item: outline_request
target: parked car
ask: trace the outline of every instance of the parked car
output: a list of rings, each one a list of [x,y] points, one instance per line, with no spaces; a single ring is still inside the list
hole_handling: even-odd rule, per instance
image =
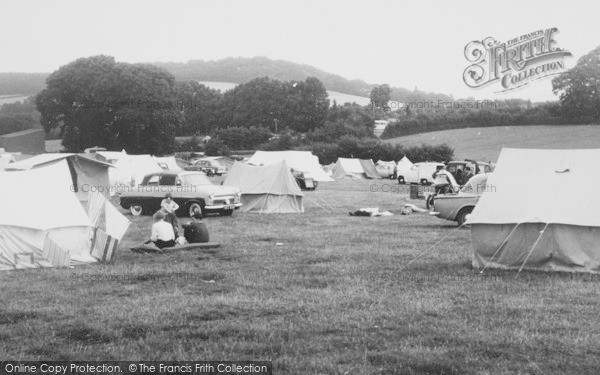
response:
[[[375,167],[377,171],[382,178],[396,179],[396,166],[397,165],[389,163],[391,164],[376,164]]]
[[[214,185],[204,173],[191,171],[165,171],[148,174],[144,177],[141,184],[123,192],[120,198],[120,205],[136,216],[143,214],[151,214],[160,209],[160,203],[169,191],[173,196],[173,200],[179,205],[178,216],[192,215],[195,209],[200,209],[203,214],[210,213],[218,213],[229,216],[243,204],[240,202],[241,192],[237,187],[222,185]]]
[[[463,161],[452,161],[446,164],[446,168],[454,177],[460,185],[467,181],[462,181],[461,174],[465,173],[466,167],[471,168],[471,171],[474,175],[482,173],[488,173],[492,172],[492,167],[487,163],[466,159]]]
[[[459,226],[462,226],[468,218],[483,193],[492,189],[487,184],[490,173],[474,175],[465,185],[460,188],[451,188],[447,193],[435,195],[429,204],[430,208],[435,216],[443,219],[457,222]]]
[[[415,163],[409,170],[404,173],[398,175],[397,177],[399,184],[414,184],[431,185],[433,182],[433,178],[432,176],[438,167],[444,167],[444,163],[430,162],[424,162],[420,163]]]
[[[207,176],[211,176],[215,175],[220,176],[227,172],[226,168],[220,164],[216,160],[207,158],[193,160],[189,166],[184,167],[184,170],[194,171],[198,171],[203,172],[207,174]]]

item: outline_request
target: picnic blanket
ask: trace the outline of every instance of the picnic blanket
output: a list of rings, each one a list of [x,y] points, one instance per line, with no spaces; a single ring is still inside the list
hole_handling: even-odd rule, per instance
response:
[[[172,247],[166,247],[160,250],[154,243],[146,244],[140,244],[130,248],[132,252],[141,253],[161,253],[177,251],[182,250],[194,250],[216,248],[220,247],[220,243],[210,242],[204,243],[190,243],[182,245],[176,245]]]

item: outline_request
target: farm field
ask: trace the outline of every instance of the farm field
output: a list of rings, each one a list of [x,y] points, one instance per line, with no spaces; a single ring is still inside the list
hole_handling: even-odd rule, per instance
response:
[[[455,150],[455,159],[470,158],[483,161],[496,161],[502,147],[523,148],[571,149],[584,148],[600,148],[600,126],[594,125],[554,125],[552,126],[519,126],[457,129],[424,133],[389,139],[384,142],[400,143],[406,146],[417,146],[423,143],[430,144],[439,144],[446,143]]]
[[[315,192],[306,192],[304,214],[267,214],[235,213],[233,217],[206,217],[212,241],[223,244],[217,249],[150,255],[135,254],[127,249],[148,237],[152,219],[147,216],[134,217],[113,264],[64,269],[46,269],[0,272],[0,358],[23,360],[272,360],[275,374],[591,374],[600,368],[599,277],[577,274],[487,271],[482,277],[471,266],[472,247],[469,230],[425,214],[399,215],[400,208],[407,201],[423,206],[423,201],[408,201],[406,188],[391,181],[347,180],[333,183],[321,183]],[[348,213],[362,207],[375,207],[395,213],[390,217],[351,217]]]

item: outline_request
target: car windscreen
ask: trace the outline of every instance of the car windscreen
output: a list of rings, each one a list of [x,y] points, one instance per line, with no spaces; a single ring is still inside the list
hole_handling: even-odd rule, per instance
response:
[[[186,186],[207,185],[212,185],[212,183],[207,177],[207,176],[203,174],[198,173],[196,174],[188,174],[180,176],[182,183],[182,185]]]

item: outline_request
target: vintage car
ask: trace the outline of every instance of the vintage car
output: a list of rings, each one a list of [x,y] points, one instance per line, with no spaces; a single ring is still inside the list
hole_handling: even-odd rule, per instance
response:
[[[473,176],[464,186],[460,187],[451,185],[446,193],[436,195],[432,197],[428,201],[432,214],[440,218],[457,222],[459,226],[463,226],[483,193],[492,189],[487,183],[490,173],[484,173]]]
[[[433,184],[433,173],[439,168],[445,167],[443,163],[431,162],[423,162],[421,163],[416,163],[407,171],[397,176],[399,184],[416,184],[429,185]]]
[[[219,213],[223,215],[232,215],[233,211],[242,206],[240,201],[241,193],[238,188],[224,185],[214,185],[204,173],[191,171],[164,171],[149,174],[144,177],[141,184],[136,187],[123,191],[120,197],[120,205],[136,216],[143,214],[151,214],[160,209],[160,203],[167,193],[171,193],[175,202],[179,205],[178,216],[187,215],[191,216],[195,209],[200,209],[203,214],[212,213]]]
[[[375,166],[376,169],[379,175],[383,178],[396,179],[396,163],[392,162],[378,162]]]
[[[205,173],[208,176],[212,176],[216,175],[219,176],[226,173],[226,168],[221,165],[214,159],[203,158],[201,159],[197,159],[190,162],[190,165],[184,167],[184,170],[193,171],[197,171]]]

